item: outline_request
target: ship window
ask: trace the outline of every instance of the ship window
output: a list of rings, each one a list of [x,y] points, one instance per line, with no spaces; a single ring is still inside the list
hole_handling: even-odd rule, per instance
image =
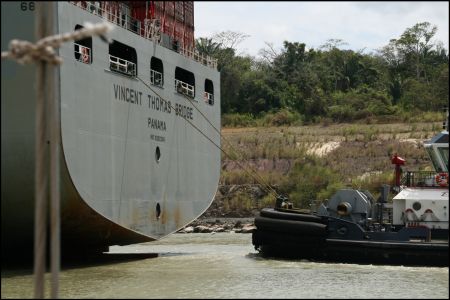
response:
[[[77,60],[86,64],[91,64],[92,62],[92,37],[88,37],[81,40],[79,40],[74,42],[74,52],[76,60]],[[80,25],[76,25],[74,30],[78,30],[84,28],[84,27]]]
[[[434,151],[433,147],[429,146],[430,147],[425,146],[425,148],[429,156],[436,171],[437,172],[441,172],[443,171],[440,164],[439,160],[435,152]]]
[[[174,52],[179,52],[179,40],[175,39],[172,41],[172,50],[176,51]]]
[[[150,74],[150,80],[151,84],[162,87],[163,85],[164,78],[163,74],[164,74],[163,68],[163,64],[161,60],[155,57],[151,57]]]
[[[137,57],[136,50],[129,46],[119,42],[113,39],[113,43],[109,44],[109,60],[110,70],[116,72],[133,77],[137,77]]]
[[[214,104],[214,92],[213,83],[211,80],[207,79],[205,80],[204,95],[204,101],[209,104],[212,105]]]
[[[177,67],[176,66],[175,73],[175,88],[176,92],[190,97],[193,98],[195,97],[195,78],[193,73],[184,69]]]
[[[419,210],[421,209],[421,203],[419,202],[414,202],[412,206],[414,210],[418,211]]]
[[[438,147],[439,152],[442,159],[444,163],[443,167],[446,168],[442,171],[448,172],[449,154],[449,147]]]

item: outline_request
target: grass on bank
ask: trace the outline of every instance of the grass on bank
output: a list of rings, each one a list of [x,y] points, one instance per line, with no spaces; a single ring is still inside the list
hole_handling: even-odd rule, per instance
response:
[[[338,123],[347,122],[362,124],[404,123],[416,123],[425,122],[427,123],[445,119],[445,112],[421,111],[407,111],[397,108],[395,114],[374,116],[371,116],[359,119],[343,120],[345,121],[338,122],[329,117],[318,117],[310,121],[306,122],[303,116],[296,112],[293,112],[287,109],[282,109],[275,112],[269,112],[256,116],[247,113],[245,114],[234,113],[222,115],[222,121],[221,123],[223,128],[259,127],[284,126],[297,126],[319,124],[325,126]]]
[[[308,208],[312,201],[329,199],[339,189],[345,187],[367,189],[377,198],[381,184],[392,184],[394,166],[389,162],[393,154],[397,153],[406,160],[406,169],[411,170],[426,170],[430,168],[430,163],[422,145],[422,141],[430,138],[442,129],[442,117],[429,115],[417,118],[420,122],[374,124],[317,124],[305,126],[284,126],[229,128],[223,128],[222,133],[227,142],[221,142],[226,153],[233,153],[230,157],[222,156],[222,169],[220,185],[233,185],[258,184],[259,181],[232,162],[236,161],[248,170],[255,169],[263,181],[276,188],[278,192],[289,196],[297,207]],[[256,201],[248,195],[241,194],[237,197],[232,196],[226,199],[228,209],[238,208],[239,201],[243,209],[267,207],[274,204],[275,199],[269,195],[264,196]],[[340,145],[323,156],[315,155],[310,150],[322,144],[336,142]],[[291,166],[287,172],[274,167],[283,160],[287,160]],[[425,122],[428,118],[433,122]]]

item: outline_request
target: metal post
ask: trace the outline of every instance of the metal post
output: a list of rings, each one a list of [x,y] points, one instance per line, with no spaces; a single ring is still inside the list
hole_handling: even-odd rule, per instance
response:
[[[48,65],[47,82],[47,87],[49,110],[49,122],[50,156],[50,243],[51,288],[51,298],[58,298],[60,261],[60,194],[59,175],[60,167],[59,163],[60,141],[60,108],[58,98],[55,94],[55,89],[56,85],[55,81],[57,77],[56,74],[57,68],[53,65]],[[47,14],[48,30],[53,34],[54,3],[47,3]]]
[[[45,100],[46,76],[47,67],[45,62],[37,62],[36,81],[36,130],[35,153],[35,224],[34,247],[34,298],[44,298],[44,279],[46,263],[46,221],[47,199],[47,179],[48,181],[46,166],[47,159],[46,150],[46,128],[45,124],[46,110]],[[45,9],[42,3],[37,3],[36,8],[36,36],[37,40],[43,38],[46,34],[46,29],[45,22],[46,18]]]
[[[60,259],[60,212],[59,167],[60,114],[59,103],[54,94],[56,75],[55,77],[56,68],[44,62],[39,62],[37,67],[36,104],[36,156],[35,187],[36,191],[35,224],[34,260],[35,298],[44,298],[44,287],[46,263],[47,221],[49,172],[48,168],[48,159],[47,138],[50,145],[50,198],[51,202],[50,227],[51,298],[58,298]],[[53,33],[53,22],[54,4],[48,2],[36,3],[36,36],[38,40]]]

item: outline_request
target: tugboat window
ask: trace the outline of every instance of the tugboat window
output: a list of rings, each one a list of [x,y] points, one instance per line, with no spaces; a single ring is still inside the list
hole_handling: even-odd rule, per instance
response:
[[[448,172],[449,154],[449,147],[438,147],[438,150],[442,159],[444,163],[443,167],[447,169],[445,169],[442,171]]]
[[[155,57],[151,57],[150,72],[150,80],[151,84],[162,87],[164,82],[164,75],[163,64],[161,60]]]
[[[433,147],[425,147],[425,149],[427,152],[435,169],[437,172],[441,172],[443,171],[441,167],[441,165],[439,159],[437,154],[436,156],[436,152],[435,152]]]
[[[207,79],[206,78],[205,83],[204,100],[207,104],[212,105],[214,104],[214,90],[213,83],[211,80]]]
[[[176,92],[187,96],[193,98],[195,97],[195,78],[193,73],[184,69],[177,67],[176,66],[175,73],[175,88]]]
[[[75,41],[74,44],[74,51],[75,59],[83,63],[87,64],[91,64],[92,62],[92,37],[88,37],[81,40]],[[80,25],[76,25],[74,30],[78,30],[84,28],[84,27]]]
[[[419,210],[421,209],[421,203],[419,202],[414,202],[412,206],[414,210],[418,211]]]
[[[110,70],[116,72],[132,77],[137,77],[137,57],[136,50],[129,46],[119,42],[113,39],[113,43],[109,44],[109,60]]]

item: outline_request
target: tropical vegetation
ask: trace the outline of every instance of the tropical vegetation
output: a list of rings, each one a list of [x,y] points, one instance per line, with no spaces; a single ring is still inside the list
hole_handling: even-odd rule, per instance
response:
[[[448,106],[449,96],[448,85],[449,55],[442,42],[433,40],[438,28],[425,21],[406,29],[400,37],[387,41],[385,46],[370,53],[345,49],[345,42],[339,39],[330,39],[316,49],[296,41],[284,41],[282,51],[277,51],[272,44],[266,42],[266,48],[260,50],[259,57],[237,54],[236,46],[248,36],[244,34],[228,31],[219,33],[210,38],[202,37],[196,40],[197,49],[202,53],[218,59],[218,69],[221,74],[221,101],[222,125],[225,129],[233,127],[248,127],[227,136],[231,143],[222,143],[227,156],[223,156],[224,166],[230,161],[239,161],[242,166],[280,160],[289,161],[290,167],[287,173],[274,170],[260,170],[257,177],[262,178],[280,193],[286,195],[299,207],[308,207],[312,200],[328,200],[337,189],[345,187],[366,188],[376,195],[380,184],[391,182],[393,173],[389,157],[396,151],[407,159],[409,166],[423,168],[429,165],[425,152],[419,144],[411,144],[411,140],[418,140],[430,137],[438,131],[444,115],[442,109]],[[257,184],[262,183],[249,175],[248,169],[223,169],[221,179],[221,185]],[[310,153],[313,144],[320,143],[339,143],[340,147],[323,157]],[[239,194],[236,199],[230,198],[228,206],[235,207],[234,203],[249,203],[250,198]],[[274,202],[272,195],[268,194],[257,202],[264,205]],[[231,145],[236,149],[240,149],[239,153],[232,150]]]
[[[202,53],[218,59],[218,69],[221,73],[221,109],[223,117],[222,126],[229,126],[307,124],[323,121],[334,122],[346,122],[377,119],[384,120],[398,120],[399,116],[412,116],[428,111],[438,111],[447,106],[448,100],[448,51],[441,42],[433,40],[438,28],[428,22],[423,22],[406,29],[400,37],[387,41],[386,45],[372,53],[365,53],[364,49],[357,51],[344,49],[345,42],[339,39],[330,39],[316,49],[309,47],[304,43],[293,41],[284,41],[282,51],[276,51],[271,43],[266,43],[266,48],[260,50],[259,57],[237,54],[236,46],[248,36],[241,33],[227,31],[217,34],[210,38],[202,37],[196,40],[197,49]]]

